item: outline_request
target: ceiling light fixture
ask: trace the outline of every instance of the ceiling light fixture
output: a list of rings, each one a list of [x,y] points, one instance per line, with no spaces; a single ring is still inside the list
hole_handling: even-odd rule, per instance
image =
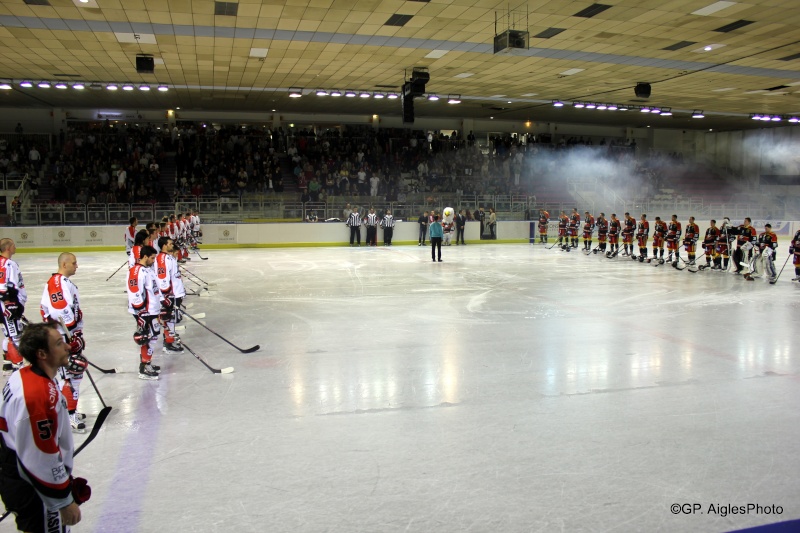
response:
[[[621,106],[617,109],[620,111],[628,111],[628,107],[624,106]]]
[[[596,108],[598,110],[605,110],[607,109],[607,105],[603,104],[598,104]]]
[[[356,96],[356,92],[352,90],[346,90],[344,94],[345,97],[347,97],[351,98]]]
[[[366,91],[361,91],[359,95],[360,98],[369,98],[372,96],[370,92]]]
[[[596,104],[592,103],[586,103],[586,109],[595,109],[597,107]]]
[[[670,116],[672,115],[671,108],[663,108],[661,111],[660,115],[663,116]]]
[[[574,108],[578,108],[578,109],[586,107],[585,106],[585,104],[581,102],[574,102],[573,105]]]
[[[0,90],[8,90],[12,89],[12,87],[10,83],[6,82],[2,82],[1,84],[0,82]]]
[[[142,91],[150,91],[150,89],[151,89],[149,85],[144,84],[139,86],[139,90]]]
[[[460,104],[461,102],[461,96],[457,94],[453,94],[455,95],[449,95],[448,98],[448,104]]]
[[[618,106],[615,104],[609,104],[607,108],[610,111],[614,111],[618,110]]]
[[[316,95],[319,96],[328,96],[329,94],[327,90],[319,89],[316,91]]]
[[[169,89],[170,88],[166,85],[159,85],[157,89],[158,91],[163,92],[167,92]]]
[[[121,86],[122,90],[126,91],[130,91],[134,90],[134,86],[131,84],[125,84]]]
[[[115,84],[108,84],[107,86],[106,84],[106,89],[112,91],[116,91],[118,88],[119,87]]]
[[[761,120],[761,115],[759,114],[751,114],[750,117],[753,120]]]
[[[692,118],[700,119],[698,118],[704,118],[704,115],[702,110],[694,110],[692,114]]]
[[[554,107],[562,107],[565,105],[559,100],[554,100],[552,103]]]
[[[439,97],[435,94],[430,94],[427,99],[430,101],[438,101],[439,99]]]
[[[36,85],[40,88],[46,89],[51,87],[51,85],[49,82],[45,81],[41,81]]]
[[[341,91],[340,91],[336,89],[330,91],[330,96],[335,97],[339,97],[342,95]]]
[[[30,88],[33,87],[33,83],[29,81],[26,80],[19,83],[20,87],[26,88]]]
[[[774,115],[776,116],[771,117],[771,121],[775,122],[779,122],[782,121],[782,117],[778,115]]]
[[[388,93],[387,98],[393,100],[399,98],[398,94],[394,93]]]
[[[298,98],[302,97],[302,88],[290,88],[289,91],[289,97],[292,98]]]
[[[652,114],[659,115],[661,112],[662,111],[658,108],[651,108],[651,109],[650,113]]]
[[[373,98],[378,99],[384,99],[385,97],[386,96],[382,93],[380,92],[376,92],[374,93],[373,94]]]
[[[72,86],[72,88],[77,90],[81,90],[85,89],[85,84],[78,82],[79,83],[74,83]]]
[[[68,85],[66,83],[62,82],[58,82],[53,86],[57,89],[67,89],[68,87]]]
[[[640,112],[645,113],[650,113],[650,108],[646,107],[642,107],[640,110]]]
[[[800,122],[800,118],[796,117],[790,117],[788,120],[788,122],[792,123],[796,123]]]

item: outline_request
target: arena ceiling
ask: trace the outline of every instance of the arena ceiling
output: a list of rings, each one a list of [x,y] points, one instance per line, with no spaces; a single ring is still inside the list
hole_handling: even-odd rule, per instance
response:
[[[189,109],[214,111],[401,115],[399,100],[315,96],[316,89],[397,92],[413,67],[428,67],[431,76],[426,91],[443,97],[437,102],[415,100],[416,117],[463,117],[694,128],[739,129],[787,124],[749,120],[749,114],[800,115],[800,4],[795,0],[754,0],[747,2],[715,2],[711,0],[632,0],[507,2],[494,0],[248,0],[225,2],[200,0],[0,0],[0,78],[11,82],[11,89],[0,91],[0,106],[118,109]],[[626,113],[572,108],[569,103],[574,101],[671,107],[673,116],[653,116],[633,110]],[[530,32],[529,48],[493,53],[494,34],[509,27]],[[20,88],[21,80],[97,84],[93,90]],[[156,61],[154,74],[137,74],[136,54],[151,54]],[[150,84],[154,90],[108,91],[106,83]],[[653,90],[649,100],[634,96],[636,82],[648,82]],[[289,88],[304,89],[302,98],[289,98]],[[462,96],[460,105],[446,104],[450,94]],[[691,119],[693,110],[704,110],[705,119]],[[569,104],[562,109],[551,106],[556,98]],[[168,92],[155,91],[156,84],[167,84]]]

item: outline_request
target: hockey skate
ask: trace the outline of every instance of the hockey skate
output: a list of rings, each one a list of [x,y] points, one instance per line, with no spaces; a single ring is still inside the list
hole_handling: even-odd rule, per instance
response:
[[[70,423],[73,433],[85,433],[86,429],[85,423],[79,419],[77,413],[69,414]]]
[[[798,277],[792,278],[791,282],[792,281],[800,281],[800,276],[796,276]]]
[[[179,340],[175,340],[174,342],[169,343],[165,342],[163,346],[163,353],[183,353],[184,351],[183,347]]]
[[[159,376],[158,371],[154,369],[151,364],[140,363],[138,375],[139,379],[148,380],[158,380]]]

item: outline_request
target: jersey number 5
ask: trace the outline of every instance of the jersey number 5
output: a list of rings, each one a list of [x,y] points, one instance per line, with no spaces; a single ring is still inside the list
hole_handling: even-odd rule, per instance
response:
[[[48,419],[37,421],[37,427],[39,431],[39,438],[42,440],[49,440],[52,435],[52,427],[53,421]]]

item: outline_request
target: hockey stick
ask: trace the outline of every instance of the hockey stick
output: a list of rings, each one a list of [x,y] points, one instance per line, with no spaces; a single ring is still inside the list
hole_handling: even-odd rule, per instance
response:
[[[203,285],[194,279],[186,275],[185,279],[191,282],[197,286],[198,288],[207,291],[210,289],[208,287]],[[197,294],[201,294],[203,293],[199,293]]]
[[[188,313],[183,314],[188,317],[195,322],[228,344],[235,348],[242,353],[251,353],[256,351],[260,349],[260,345],[256,345],[246,349],[243,349],[237,346],[201,322],[200,322],[198,318],[199,314],[194,316]],[[203,313],[203,317],[205,316]]]
[[[770,282],[770,284],[775,284],[780,277],[785,267],[788,263],[790,257],[791,259],[792,255],[791,253],[787,258],[778,275],[775,280]]]
[[[185,343],[181,345],[188,350],[192,355],[214,374],[228,374],[234,372],[234,367],[228,367],[221,369],[214,368],[209,365],[198,355],[190,348],[189,348]]]
[[[201,260],[206,260],[210,259],[208,257],[204,257],[200,254],[198,249],[197,248],[193,248],[192,251],[196,253]]]
[[[116,368],[108,369],[104,369],[100,367],[92,362],[87,360],[88,364],[104,374],[110,374],[121,373],[122,371],[121,369],[114,367]]]
[[[88,369],[85,369],[85,372],[90,381],[104,408],[104,409],[108,407],[104,401],[104,400],[99,390]]]
[[[86,446],[96,438],[105,421],[112,409],[111,407],[104,407],[100,412],[90,433],[84,441],[73,453],[73,457],[77,456]],[[6,511],[0,518],[0,522],[10,515],[12,511]]]
[[[128,261],[126,261],[115,270],[114,273],[107,278],[106,281],[108,281],[118,272],[126,265],[128,264]]]
[[[701,256],[696,257],[695,262],[694,269],[692,269],[690,264],[688,270],[692,273],[697,273],[701,268],[701,267],[705,268],[705,265],[697,265],[698,262],[706,255],[706,251],[705,250],[699,255]]]
[[[183,268],[186,273],[195,278],[207,286],[210,286],[214,284],[212,283],[207,282],[195,274],[187,268],[184,266]]]

